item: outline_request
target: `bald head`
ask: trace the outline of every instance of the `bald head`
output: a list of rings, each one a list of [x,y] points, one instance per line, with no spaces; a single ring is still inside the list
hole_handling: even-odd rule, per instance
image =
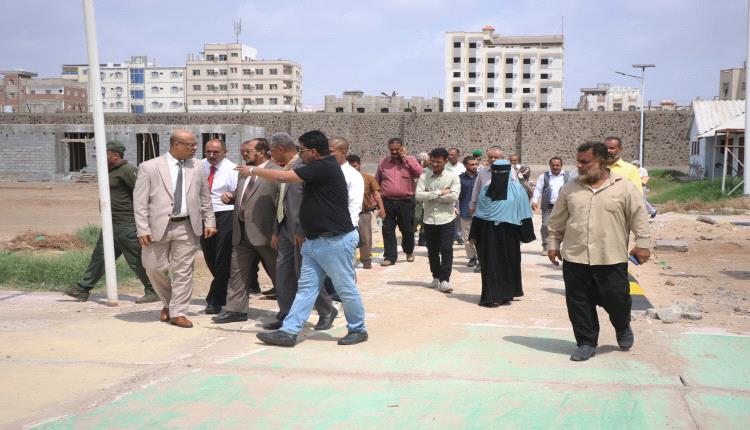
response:
[[[339,164],[344,164],[349,150],[350,144],[345,138],[341,137],[334,137],[329,139],[329,151],[334,155],[337,160]]]
[[[492,164],[494,161],[505,158],[504,152],[498,147],[497,146],[493,146],[486,151],[486,154],[489,164]]]
[[[175,129],[170,136],[170,147],[169,151],[172,156],[179,160],[186,160],[193,157],[197,149],[197,142],[194,134],[184,129]]]

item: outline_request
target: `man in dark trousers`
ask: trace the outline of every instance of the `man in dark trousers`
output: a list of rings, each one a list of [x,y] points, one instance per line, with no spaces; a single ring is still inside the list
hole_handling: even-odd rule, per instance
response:
[[[630,324],[632,302],[627,271],[628,254],[634,256],[641,265],[650,258],[648,220],[641,193],[629,180],[607,169],[607,146],[598,142],[580,145],[577,151],[578,176],[561,190],[551,215],[549,226],[548,257],[553,264],[558,265],[558,260],[563,260],[563,274],[568,312],[578,347],[571,357],[572,361],[584,361],[594,356],[598,342],[599,326],[596,306],[600,305],[606,310],[615,329],[617,342],[622,350],[630,350],[635,340]],[[631,231],[635,237],[635,247],[628,252],[628,242]]]
[[[113,140],[107,143],[107,160],[109,171],[109,179],[115,258],[123,254],[129,266],[136,274],[144,286],[144,295],[134,301],[138,304],[156,302],[160,300],[155,292],[142,264],[141,257],[141,248],[137,237],[133,209],[133,192],[137,175],[137,168],[133,166],[123,159],[125,147],[121,142]],[[81,301],[88,300],[90,292],[103,275],[105,270],[105,265],[103,251],[103,237],[100,233],[88,267],[82,279],[74,285],[65,290],[64,293]]]
[[[279,330],[257,334],[258,339],[267,344],[290,347],[296,344],[297,336],[309,316],[323,284],[325,276],[329,276],[341,299],[347,323],[348,334],[338,341],[338,345],[350,345],[366,341],[368,337],[364,322],[365,312],[355,281],[354,269],[352,264],[359,238],[357,231],[353,225],[349,210],[348,194],[345,179],[339,163],[330,152],[327,136],[315,129],[300,136],[300,156],[306,165],[290,170],[255,169],[249,172],[265,179],[290,183],[304,183],[303,196],[300,211],[300,220],[305,236],[301,251],[302,263],[297,292],[291,309]]]
[[[533,210],[541,210],[542,220],[540,232],[542,241],[543,253],[546,256],[549,219],[560,191],[569,179],[568,173],[563,171],[563,163],[561,158],[557,157],[552,157],[549,161],[549,170],[538,177],[532,197],[532,206]]]
[[[408,262],[414,262],[414,237],[415,195],[416,181],[424,171],[416,159],[407,154],[401,138],[391,138],[388,142],[389,155],[384,158],[379,162],[375,177],[380,185],[386,213],[386,217],[383,222],[382,229],[384,244],[384,259],[381,266],[389,266],[395,264],[398,254],[395,230],[397,225],[402,235],[402,247]]]

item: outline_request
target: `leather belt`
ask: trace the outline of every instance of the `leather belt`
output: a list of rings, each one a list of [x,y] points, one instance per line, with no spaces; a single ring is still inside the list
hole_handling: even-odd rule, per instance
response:
[[[328,232],[324,232],[319,234],[319,237],[332,237],[340,235],[341,233]]]
[[[184,217],[176,217],[170,218],[170,220],[169,221],[173,223],[181,222],[189,219],[191,217],[187,216],[182,216]]]

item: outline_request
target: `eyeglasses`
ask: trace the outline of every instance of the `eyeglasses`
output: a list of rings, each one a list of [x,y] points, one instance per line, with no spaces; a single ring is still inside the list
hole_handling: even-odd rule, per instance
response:
[[[307,148],[306,148],[304,149],[300,149],[299,152],[301,153],[312,150]]]
[[[193,148],[197,148],[197,143],[193,142],[187,143],[189,142],[177,142],[180,144],[189,147]]]
[[[220,155],[224,152],[220,151],[205,151],[205,154],[208,155]]]

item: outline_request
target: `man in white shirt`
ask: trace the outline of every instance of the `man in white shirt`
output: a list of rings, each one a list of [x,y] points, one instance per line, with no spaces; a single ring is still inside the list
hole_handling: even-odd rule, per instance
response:
[[[204,151],[206,158],[202,160],[205,174],[211,195],[212,206],[218,231],[216,235],[210,238],[201,238],[201,246],[206,263],[213,277],[206,300],[207,304],[205,314],[217,314],[226,303],[226,296],[230,273],[230,264],[232,249],[232,216],[234,205],[222,203],[221,197],[224,192],[232,192],[236,189],[238,176],[235,170],[236,164],[225,158],[227,152],[225,143],[218,139],[212,139],[206,143]]]
[[[549,220],[560,190],[569,180],[568,174],[562,170],[563,163],[561,158],[557,157],[553,157],[549,161],[550,170],[540,175],[537,180],[532,198],[532,206],[533,210],[541,209],[542,218],[541,233],[543,251],[545,256],[547,249],[548,226]]]
[[[637,167],[639,171],[643,193],[644,202],[647,212],[651,218],[655,218],[657,214],[657,210],[648,202],[647,197],[649,189],[647,185],[649,181],[649,175],[647,170],[643,166],[642,168],[639,160],[634,160],[630,163]]]
[[[457,176],[465,172],[465,166],[461,163],[460,156],[460,151],[457,147],[452,147],[448,149],[448,161],[445,166],[445,170],[455,173]]]

